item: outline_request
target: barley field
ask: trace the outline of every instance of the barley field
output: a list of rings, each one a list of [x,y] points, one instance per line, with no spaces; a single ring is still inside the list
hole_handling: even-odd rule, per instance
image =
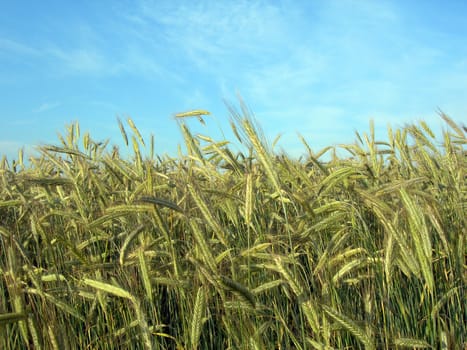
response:
[[[144,140],[131,118],[118,124],[131,156],[122,158],[118,148],[95,140],[87,133],[81,134],[78,122],[69,126],[55,145],[40,146],[40,155],[25,162],[21,151],[15,161],[4,158],[0,164],[0,349],[423,349],[467,349],[467,176],[466,129],[440,112],[444,125],[441,139],[423,122],[388,131],[382,142],[377,140],[371,123],[368,132],[355,134],[355,143],[338,147],[347,156],[338,156],[334,145],[316,152],[302,139],[307,155],[297,159],[275,151],[244,106],[230,109],[235,140],[213,140],[209,136],[194,134],[187,124],[190,116],[201,119],[204,113],[180,114],[177,120],[187,151],[174,158],[155,154],[153,138]],[[242,151],[233,151],[232,144],[242,144]]]

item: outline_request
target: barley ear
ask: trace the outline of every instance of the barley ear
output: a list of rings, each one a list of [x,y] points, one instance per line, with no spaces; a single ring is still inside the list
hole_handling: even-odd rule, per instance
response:
[[[190,336],[191,344],[192,349],[198,349],[199,341],[203,324],[203,317],[205,313],[206,309],[206,292],[202,286],[198,288],[195,304],[193,311],[193,315],[191,325],[191,332]]]

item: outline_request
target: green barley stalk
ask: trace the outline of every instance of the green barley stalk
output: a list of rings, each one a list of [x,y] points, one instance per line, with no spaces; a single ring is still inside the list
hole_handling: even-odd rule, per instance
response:
[[[206,311],[206,292],[203,286],[199,287],[197,292],[196,299],[193,311],[193,315],[191,325],[191,332],[190,336],[191,344],[192,349],[198,349],[199,341],[201,335],[201,331],[203,326],[203,318]]]
[[[353,335],[361,342],[365,345],[365,350],[376,350],[375,340],[369,337],[364,329],[361,327],[354,321],[348,317],[340,313],[329,306],[323,305],[323,309],[325,313]]]
[[[193,199],[203,215],[206,221],[213,231],[219,240],[224,246],[228,247],[226,235],[223,229],[211,213],[206,202],[203,199],[196,189],[190,184],[188,184],[187,187]]]
[[[102,292],[106,293],[129,300],[132,304],[135,311],[138,322],[139,322],[143,338],[144,344],[145,349],[153,349],[152,343],[150,338],[151,336],[147,323],[137,298],[127,291],[120,287],[115,286],[111,284],[95,280],[85,278],[81,281],[85,284]]]

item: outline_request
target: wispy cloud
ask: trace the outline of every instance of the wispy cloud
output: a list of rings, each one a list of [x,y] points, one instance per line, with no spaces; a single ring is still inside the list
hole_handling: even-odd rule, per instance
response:
[[[0,51],[3,51],[9,53],[25,55],[39,55],[40,51],[33,47],[24,44],[14,40],[7,38],[0,38]]]
[[[65,70],[76,73],[105,73],[114,71],[112,65],[108,66],[104,56],[96,50],[88,48],[75,48],[68,50],[56,47],[47,49],[47,52],[64,66]]]
[[[467,50],[463,44],[465,30],[451,31],[432,23],[439,18],[433,11],[427,19],[426,7],[434,11],[437,7],[428,5],[418,11],[408,2],[333,0],[319,2],[284,0],[193,1],[139,0],[133,3],[91,6],[76,15],[50,16],[49,29],[24,37],[22,29],[10,37],[0,37],[0,57],[3,69],[0,83],[11,91],[10,82],[16,82],[17,86],[30,79],[35,81],[27,86],[43,84],[52,90],[62,83],[66,90],[59,94],[48,92],[46,96],[60,96],[73,93],[76,109],[89,113],[89,100],[96,99],[91,109],[115,113],[138,111],[142,118],[150,119],[148,109],[160,108],[167,114],[186,108],[222,108],[221,97],[236,101],[235,93],[240,92],[270,136],[284,131],[283,140],[291,143],[297,130],[312,137],[314,142],[324,145],[344,140],[342,135],[354,135],[349,129],[367,130],[369,118],[374,118],[377,128],[384,128],[387,123],[402,124],[415,118],[432,118],[438,106],[448,113],[464,116],[467,112],[464,102],[467,98]],[[47,101],[32,111],[38,113],[60,107],[59,102]],[[50,28],[65,28],[51,36]],[[461,29],[464,24],[458,17],[455,25]]]
[[[37,113],[39,113],[52,110],[59,107],[62,104],[58,102],[47,102],[42,104],[36,108],[33,109],[32,112]]]
[[[239,62],[238,58],[248,59],[260,54],[265,54],[264,59],[267,59],[266,53],[276,50],[277,44],[286,40],[285,30],[289,24],[280,7],[268,2],[260,1],[214,2],[209,1],[189,2],[154,2],[142,1],[140,5],[138,17],[148,25],[156,25],[163,32],[163,38],[169,45],[177,48],[200,68],[213,70],[217,68],[224,68],[232,62]]]
[[[154,77],[165,77],[177,79],[177,75],[172,73],[160,63],[160,53],[147,49],[135,33],[125,34],[120,37],[118,35],[112,36],[91,26],[83,25],[61,37],[49,38],[45,41],[39,41],[34,44],[29,44],[8,38],[0,38],[0,51],[14,58],[18,55],[35,56],[37,60],[36,64],[38,69],[42,69],[47,76],[70,76],[83,75],[96,77],[117,76],[122,74],[143,76],[147,78]],[[111,50],[105,45],[115,45],[118,44],[121,50]]]
[[[62,72],[77,73],[94,73],[113,72],[116,70],[114,64],[110,64],[104,54],[91,47],[79,47],[67,48],[61,47],[54,43],[50,43],[36,46],[29,45],[16,41],[10,39],[0,38],[0,51],[4,51],[8,54],[13,55],[20,55],[33,56],[37,57],[41,67],[47,67],[48,74],[53,74],[58,71]]]
[[[329,64],[326,61],[323,56],[309,49],[301,47],[297,47],[294,51],[289,53],[289,57],[283,59],[277,62],[266,64],[248,72],[243,78],[242,84],[246,95],[257,103],[267,106],[272,109],[300,104],[317,102],[314,98],[317,94],[317,90],[324,80],[326,72],[329,68]]]

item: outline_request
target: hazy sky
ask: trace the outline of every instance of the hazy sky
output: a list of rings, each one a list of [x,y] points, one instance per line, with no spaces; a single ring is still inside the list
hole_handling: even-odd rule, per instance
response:
[[[296,156],[302,149],[296,133],[301,133],[315,150],[328,145],[354,141],[354,130],[367,131],[370,118],[375,120],[378,135],[384,138],[387,123],[395,127],[424,118],[435,129],[443,125],[436,112],[438,107],[459,122],[467,118],[467,1],[347,1],[343,0],[301,1],[115,1],[17,1],[0,2],[0,152],[14,158],[18,147],[57,142],[57,132],[64,132],[66,125],[76,120],[98,140],[110,138],[112,143],[122,143],[116,119],[130,116],[146,138],[151,133],[155,134],[157,154],[175,153],[181,138],[172,114],[192,109],[208,109],[213,115],[204,127],[195,120],[189,122],[194,131],[222,139],[221,128],[230,140],[229,114],[224,99],[237,105],[236,94],[240,94],[254,113],[269,140],[283,134],[279,147]]]

